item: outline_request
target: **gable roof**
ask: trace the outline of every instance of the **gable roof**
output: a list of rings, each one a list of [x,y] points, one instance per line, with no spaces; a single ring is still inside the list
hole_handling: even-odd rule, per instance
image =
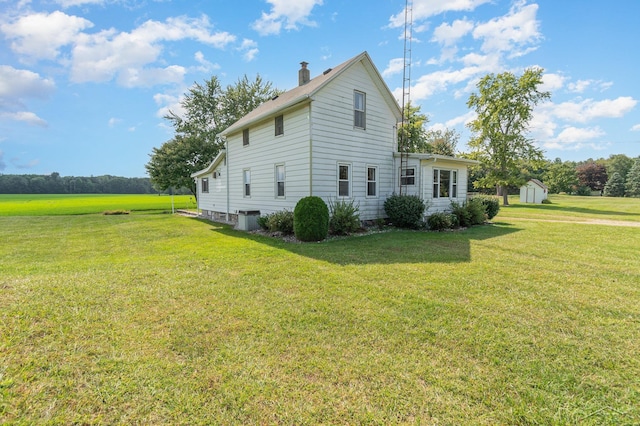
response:
[[[270,100],[265,102],[224,130],[220,135],[224,137],[237,132],[269,117],[277,114],[286,109],[295,105],[310,101],[312,96],[355,64],[362,62],[387,103],[395,115],[397,120],[401,121],[401,111],[397,102],[366,51],[358,55],[312,79],[307,83],[301,86],[296,87]]]
[[[226,150],[222,149],[217,155],[211,163],[204,169],[195,172],[190,175],[193,178],[208,174],[212,172],[222,161],[226,156]]]
[[[531,179],[530,178],[529,183],[532,183],[538,186],[543,189],[548,189],[548,187],[540,181],[537,179]]]

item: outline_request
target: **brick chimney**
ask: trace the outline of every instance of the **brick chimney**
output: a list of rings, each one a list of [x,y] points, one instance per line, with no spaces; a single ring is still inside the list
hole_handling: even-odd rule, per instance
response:
[[[301,67],[299,71],[299,86],[301,86],[309,82],[310,80],[310,72],[307,68],[308,63],[304,61],[300,63]]]

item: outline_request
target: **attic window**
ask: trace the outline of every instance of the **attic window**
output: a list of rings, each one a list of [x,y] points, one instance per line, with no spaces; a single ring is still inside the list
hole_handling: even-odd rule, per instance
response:
[[[283,135],[284,131],[283,115],[280,115],[275,117],[275,136]]]
[[[366,97],[365,93],[358,91],[354,91],[354,127],[362,129],[366,129]]]
[[[249,129],[244,129],[243,132],[243,146],[245,146],[249,145]]]

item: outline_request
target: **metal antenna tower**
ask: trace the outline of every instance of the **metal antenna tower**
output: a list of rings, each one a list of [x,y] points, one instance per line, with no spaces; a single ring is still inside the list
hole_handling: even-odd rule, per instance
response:
[[[406,191],[406,182],[408,179],[407,172],[408,160],[409,142],[407,132],[409,108],[410,104],[411,70],[411,52],[412,30],[412,0],[406,0],[405,9],[404,42],[403,90],[402,95],[402,115],[401,128],[398,147],[400,154],[400,182],[399,191],[402,196]],[[404,184],[403,181],[403,174],[404,176]]]

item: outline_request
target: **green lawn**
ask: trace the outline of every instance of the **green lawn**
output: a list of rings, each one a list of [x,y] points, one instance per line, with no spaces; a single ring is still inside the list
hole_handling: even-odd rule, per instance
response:
[[[118,210],[141,211],[147,212],[154,211],[172,212],[172,197],[165,195],[150,195],[78,194],[65,195],[47,194],[0,194],[0,216],[69,215],[99,213]],[[181,195],[173,197],[173,209],[195,209],[196,205],[193,197]]]
[[[573,223],[575,217],[640,222],[640,200],[600,198],[552,197],[552,205],[503,207],[493,225],[442,233],[395,231],[320,243],[294,244],[233,230],[229,227],[180,216],[137,213],[125,215],[0,216],[0,424],[460,424],[499,425],[528,424],[632,425],[640,422],[640,228]],[[544,216],[565,222],[536,220]]]

